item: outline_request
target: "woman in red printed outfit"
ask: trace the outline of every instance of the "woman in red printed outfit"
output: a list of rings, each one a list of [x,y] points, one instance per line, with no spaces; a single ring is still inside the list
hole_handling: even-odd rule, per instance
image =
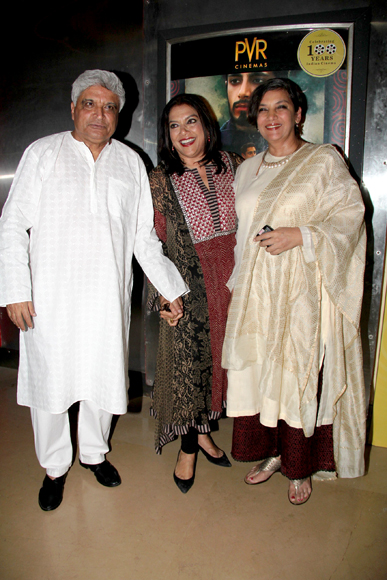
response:
[[[201,450],[208,460],[217,465],[230,467],[226,454],[216,446],[210,435],[211,421],[220,418],[225,404],[227,385],[227,373],[221,366],[221,354],[230,295],[226,283],[233,269],[236,223],[233,183],[236,168],[243,160],[235,154],[218,151],[219,141],[216,117],[205,99],[197,95],[183,94],[175,97],[166,105],[161,118],[160,164],[149,174],[155,212],[155,228],[163,244],[165,254],[174,262],[191,291],[184,298],[184,316],[178,320],[172,320],[172,315],[165,309],[166,301],[160,296],[161,317],[158,358],[154,389],[152,413],[156,418],[155,448],[159,454],[163,445],[181,435],[182,443],[174,473],[174,481],[182,492],[186,493],[194,483],[197,452]]]

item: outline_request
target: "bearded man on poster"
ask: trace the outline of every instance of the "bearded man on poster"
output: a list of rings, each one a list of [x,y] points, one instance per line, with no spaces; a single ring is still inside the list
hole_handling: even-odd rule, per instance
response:
[[[267,147],[267,143],[259,133],[249,123],[247,119],[247,113],[251,95],[260,84],[269,78],[274,78],[275,74],[270,71],[255,70],[250,72],[244,73],[238,71],[232,74],[228,74],[225,80],[230,119],[224,123],[220,129],[221,133],[222,148],[227,151],[233,151],[241,155],[241,150],[244,144],[251,141],[256,148],[256,153],[258,153]]]

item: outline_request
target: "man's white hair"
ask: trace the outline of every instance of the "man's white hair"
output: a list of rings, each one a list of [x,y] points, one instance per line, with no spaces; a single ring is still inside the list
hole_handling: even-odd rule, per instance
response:
[[[87,70],[80,75],[74,82],[72,86],[71,99],[75,106],[80,95],[83,91],[94,85],[99,85],[109,90],[119,96],[120,106],[119,110],[121,111],[125,103],[125,91],[122,84],[117,75],[111,72],[104,70],[94,69],[96,70]]]

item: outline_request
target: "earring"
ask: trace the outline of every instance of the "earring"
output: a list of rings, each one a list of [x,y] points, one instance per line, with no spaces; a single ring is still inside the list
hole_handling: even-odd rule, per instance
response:
[[[209,135],[207,141],[210,142],[211,138],[210,140],[210,136]]]
[[[176,150],[175,149],[173,145],[172,147],[172,151]]]

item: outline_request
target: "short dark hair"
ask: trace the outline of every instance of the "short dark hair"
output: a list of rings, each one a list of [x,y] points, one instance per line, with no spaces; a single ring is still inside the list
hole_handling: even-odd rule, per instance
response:
[[[241,154],[245,154],[247,151],[247,149],[252,148],[256,149],[256,147],[254,143],[250,142],[242,145],[241,150]]]
[[[255,127],[257,127],[257,122],[258,110],[263,97],[268,92],[274,90],[285,90],[288,94],[294,106],[296,113],[300,107],[301,109],[301,120],[299,124],[296,128],[296,134],[301,135],[303,125],[305,121],[308,106],[306,97],[301,88],[292,80],[284,78],[272,78],[274,79],[269,79],[258,86],[253,93],[250,100],[248,114],[248,122]]]
[[[205,135],[205,145],[203,159],[200,161],[205,165],[211,162],[215,163],[217,168],[216,173],[220,173],[226,171],[226,167],[221,157],[219,149],[220,139],[220,135],[219,126],[214,112],[207,100],[203,97],[195,94],[186,93],[175,96],[169,101],[162,112],[160,124],[159,155],[162,163],[167,173],[170,174],[176,172],[181,176],[184,171],[184,166],[177,152],[172,149],[172,142],[170,138],[169,125],[169,115],[172,107],[186,104],[194,108],[197,113],[202,124]]]

